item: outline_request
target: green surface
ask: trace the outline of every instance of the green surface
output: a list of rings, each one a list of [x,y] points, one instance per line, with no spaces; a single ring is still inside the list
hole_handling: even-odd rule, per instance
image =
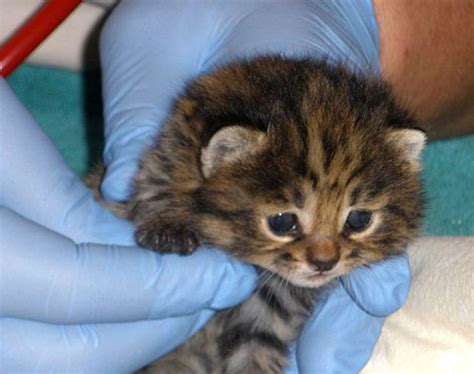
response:
[[[66,70],[29,66],[21,66],[8,79],[10,86],[34,117],[57,146],[72,169],[80,175],[84,175],[91,164],[99,158],[103,142],[103,127],[100,78],[98,74],[80,74]]]
[[[100,89],[100,80],[98,75],[84,75],[63,70],[28,66],[21,66],[8,80],[14,91],[58,147],[73,170],[80,175],[84,174],[92,163],[98,159],[103,142],[102,111]],[[429,235],[474,235],[474,136],[436,142],[428,146],[424,156],[424,178],[428,200],[428,205],[424,222],[424,234]]]

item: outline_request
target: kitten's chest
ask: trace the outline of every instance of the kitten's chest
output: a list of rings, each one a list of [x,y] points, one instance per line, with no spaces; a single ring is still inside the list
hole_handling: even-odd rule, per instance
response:
[[[223,323],[226,327],[226,330],[234,328],[241,330],[241,333],[248,334],[250,339],[252,335],[271,340],[276,344],[286,345],[296,339],[302,325],[311,313],[313,308],[314,301],[318,292],[317,290],[298,287],[293,286],[283,279],[274,275],[270,275],[268,279],[263,276],[254,294],[246,301],[237,307],[229,310],[224,317]]]

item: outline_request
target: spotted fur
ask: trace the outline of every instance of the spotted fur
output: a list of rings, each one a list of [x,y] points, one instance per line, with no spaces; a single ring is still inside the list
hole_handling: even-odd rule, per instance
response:
[[[389,88],[378,80],[351,74],[343,67],[332,67],[321,61],[267,56],[233,63],[192,81],[176,102],[174,110],[152,148],[144,154],[134,184],[134,194],[124,206],[125,215],[137,225],[136,240],[141,245],[161,252],[192,253],[200,243],[216,245],[241,260],[256,265],[261,273],[259,286],[251,298],[239,306],[221,312],[195,337],[151,366],[149,370],[164,373],[279,373],[287,366],[287,346],[295,340],[302,325],[309,314],[318,290],[355,267],[381,260],[401,252],[419,230],[422,207],[422,195],[419,177],[419,155],[425,138],[413,119],[393,101]],[[298,219],[293,231],[284,235],[275,234],[268,225],[268,216],[289,211]],[[357,209],[371,212],[371,222],[363,232],[352,232],[347,224],[348,213]]]

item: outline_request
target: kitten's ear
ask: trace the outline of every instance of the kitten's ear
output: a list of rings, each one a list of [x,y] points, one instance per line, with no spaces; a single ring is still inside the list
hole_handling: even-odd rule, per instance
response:
[[[264,148],[267,143],[267,138],[266,134],[260,131],[250,129],[240,126],[228,126],[221,129],[213,135],[206,147],[202,149],[201,160],[203,174],[207,179],[222,164],[243,159],[248,156],[255,153]]]
[[[406,160],[410,162],[415,168],[420,168],[420,162],[421,154],[424,148],[426,141],[426,137],[425,133],[421,130],[415,129],[395,129],[390,132],[389,137],[389,141],[397,147],[402,153]]]

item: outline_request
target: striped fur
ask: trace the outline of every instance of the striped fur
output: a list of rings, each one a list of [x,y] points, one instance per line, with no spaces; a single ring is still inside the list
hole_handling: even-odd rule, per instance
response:
[[[379,81],[350,74],[345,69],[309,59],[291,59],[267,55],[253,60],[236,62],[192,81],[176,102],[174,110],[153,147],[143,157],[134,184],[134,195],[123,206],[126,216],[137,225],[136,240],[141,245],[158,251],[190,254],[201,243],[217,245],[237,258],[262,268],[262,280],[256,293],[242,305],[219,313],[196,337],[148,368],[161,373],[279,373],[287,366],[287,345],[296,339],[318,289],[357,266],[368,264],[401,252],[407,243],[415,237],[420,225],[422,202],[418,160],[424,137],[408,114],[394,103],[388,87]],[[288,211],[297,218],[297,225],[285,235],[275,234],[269,226],[268,216]],[[357,233],[348,223],[349,213],[355,210],[370,212],[370,221],[365,229]]]
[[[269,272],[262,272],[261,277],[261,282],[255,293],[244,303],[236,307],[228,309],[217,314],[204,329],[189,341],[147,368],[146,372],[173,374],[178,373],[200,374],[217,373],[233,373],[237,374],[246,373],[281,373],[287,365],[288,345],[296,339],[301,326],[311,312],[314,299],[318,290],[309,288],[295,287],[282,278]]]

